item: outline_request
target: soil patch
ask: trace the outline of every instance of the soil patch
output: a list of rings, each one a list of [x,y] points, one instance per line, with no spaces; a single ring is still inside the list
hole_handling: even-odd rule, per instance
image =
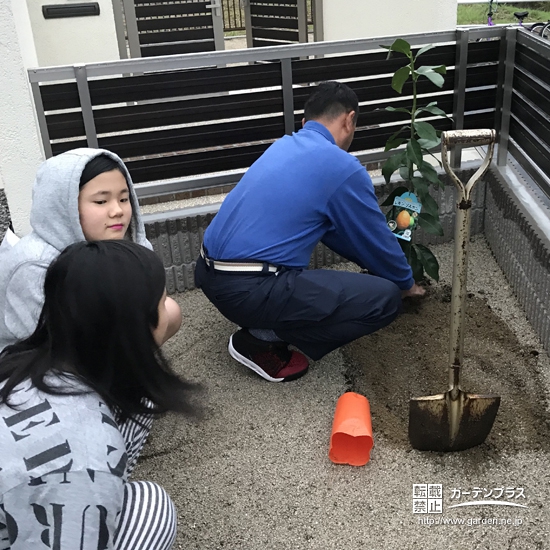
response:
[[[349,344],[344,350],[347,365],[346,380],[348,389],[366,395],[370,401],[373,420],[373,429],[390,443],[402,446],[409,446],[407,434],[409,398],[442,393],[448,389],[448,360],[450,309],[450,285],[435,285],[429,289],[427,297],[420,301],[405,303],[403,314],[391,325],[376,333]],[[537,364],[537,358],[542,350],[521,344],[508,326],[495,314],[481,291],[468,294],[464,354],[464,367],[461,374],[461,387],[468,392],[497,394],[501,396],[501,406],[491,433],[484,445],[486,451],[496,447],[510,450],[531,449],[549,450],[550,444],[550,422],[545,403],[545,395]]]

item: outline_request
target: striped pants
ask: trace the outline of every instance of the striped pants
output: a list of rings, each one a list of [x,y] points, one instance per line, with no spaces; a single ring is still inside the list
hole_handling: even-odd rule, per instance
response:
[[[166,491],[156,483],[145,481],[130,481],[125,484],[125,491],[123,505],[115,535],[114,546],[117,550],[169,550],[172,546],[176,537],[177,520],[176,511],[173,503]],[[126,474],[128,478],[135,467],[140,453],[149,434],[153,421],[153,417],[144,415],[140,417],[143,427],[131,420],[124,422],[119,428],[125,440],[128,459]]]

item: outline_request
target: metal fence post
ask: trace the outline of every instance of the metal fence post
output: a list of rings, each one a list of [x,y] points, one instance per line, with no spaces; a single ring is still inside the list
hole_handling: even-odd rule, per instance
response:
[[[282,58],[281,63],[282,89],[283,97],[283,105],[284,119],[285,133],[289,135],[293,133],[295,129],[294,122],[294,102],[292,82],[292,63],[291,58]]]
[[[45,157],[49,158],[53,156],[51,143],[49,138],[49,134],[40,88],[39,82],[31,82],[31,88],[34,101],[40,133],[44,150]]]
[[[503,94],[500,127],[500,131],[498,137],[498,145],[497,166],[505,166],[507,161],[511,112],[511,106],[513,90],[513,82],[517,33],[517,28],[508,28],[505,35],[506,45],[506,52],[503,88]]]
[[[120,59],[128,59],[128,53],[126,39],[126,32],[122,4],[122,0],[112,0],[113,9],[117,39],[118,47],[119,51]]]
[[[207,5],[206,8],[211,9],[212,17],[213,28],[215,47],[216,50],[225,50],[224,35],[224,27],[222,9],[222,4],[221,0],[211,0],[210,5]]]
[[[463,129],[464,123],[465,99],[466,84],[468,51],[469,35],[469,29],[461,30],[457,30],[456,45],[455,80],[454,86],[455,90],[453,104],[453,129]],[[453,168],[459,168],[461,163],[462,146],[456,144],[451,151],[450,163]]]
[[[252,24],[251,17],[251,13],[250,0],[242,0],[242,5],[244,10],[245,16],[245,29],[247,45],[247,48],[252,48],[253,46]]]
[[[312,11],[313,27],[314,41],[319,42],[324,40],[323,17],[323,4],[322,0],[312,0]]]
[[[141,49],[139,39],[139,33],[137,23],[134,0],[123,0],[124,12],[126,23],[126,29],[128,40],[128,44],[130,53],[130,57],[135,58],[141,57]]]
[[[93,148],[99,148],[95,125],[91,100],[87,77],[87,73],[86,66],[82,65],[75,65],[74,68],[80,102],[88,147]]]
[[[306,0],[298,0],[297,3],[298,25],[298,39],[300,43],[304,43],[308,42],[308,24],[307,9]]]

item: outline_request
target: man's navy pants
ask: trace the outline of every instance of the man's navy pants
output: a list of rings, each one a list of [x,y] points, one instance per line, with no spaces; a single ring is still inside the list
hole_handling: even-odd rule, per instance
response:
[[[293,345],[314,360],[318,360],[331,351],[358,338],[376,331],[391,323],[398,315],[401,305],[401,290],[393,282],[371,275],[323,269],[309,270],[284,268],[276,273],[263,272],[239,273],[218,271],[208,266],[203,258],[198,258],[195,274],[196,284],[225,317],[243,328],[262,329],[272,329],[280,339]]]

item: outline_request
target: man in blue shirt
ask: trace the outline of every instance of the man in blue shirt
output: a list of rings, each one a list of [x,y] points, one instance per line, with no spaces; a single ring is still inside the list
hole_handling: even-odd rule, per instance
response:
[[[336,82],[322,82],[306,101],[302,130],[277,141],[252,165],[235,188],[226,198],[204,235],[204,243],[195,272],[196,284],[225,317],[242,327],[230,337],[229,346],[231,356],[266,379],[275,382],[291,380],[303,375],[309,369],[305,354],[316,361],[336,348],[388,325],[398,315],[402,296],[422,296],[425,290],[414,282],[411,269],[377,202],[372,182],[365,168],[347,151],[353,139],[358,115],[358,97],[347,85]],[[307,270],[311,254],[319,241],[368,271],[370,275],[332,270]],[[290,343],[304,353],[289,350]]]

